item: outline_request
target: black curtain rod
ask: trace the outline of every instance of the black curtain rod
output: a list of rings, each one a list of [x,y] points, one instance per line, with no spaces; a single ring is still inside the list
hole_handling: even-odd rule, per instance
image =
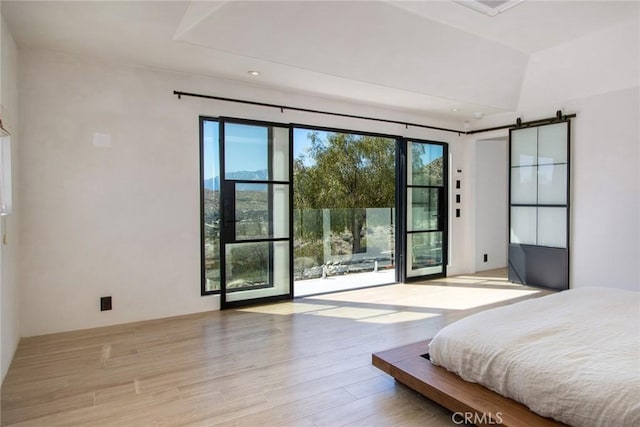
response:
[[[568,119],[577,117],[576,114],[562,115],[561,110],[558,110],[555,117],[548,118],[542,119],[526,122],[521,122],[521,118],[518,118],[515,124],[498,126],[489,128],[473,130],[465,132],[467,135],[474,134],[478,133],[491,131],[505,129],[514,129],[534,126],[539,125],[550,124],[556,122],[565,121]]]
[[[501,126],[483,129],[468,131],[464,131],[414,123],[355,115],[318,110],[259,102],[246,100],[185,92],[173,90],[173,94],[178,96],[178,100],[183,96],[202,98],[230,102],[281,109],[281,112],[288,110],[344,117],[402,125],[441,131],[456,133],[459,135],[466,135],[497,130],[524,127],[556,122],[576,117],[576,114],[564,115],[558,110],[555,117],[526,122],[521,122],[520,117],[515,124]]]
[[[183,96],[197,97],[222,101],[246,104],[280,109],[283,113],[285,109],[288,110],[297,111],[320,114],[374,121],[401,125],[436,130],[461,134],[465,134],[466,132],[453,129],[439,127],[421,124],[377,118],[341,113],[330,112],[326,111],[281,105],[258,102],[231,98],[227,98],[209,95],[190,93],[178,91],[173,92],[179,99]]]

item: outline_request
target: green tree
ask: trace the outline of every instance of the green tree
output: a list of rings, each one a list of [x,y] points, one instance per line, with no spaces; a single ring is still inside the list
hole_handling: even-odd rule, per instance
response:
[[[365,208],[380,207],[393,207],[395,198],[395,145],[393,140],[386,138],[337,133],[329,134],[326,141],[322,140],[316,132],[309,135],[311,146],[308,153],[294,162],[294,178],[295,182],[294,205],[295,209],[343,209],[344,218],[332,218],[332,226],[336,232],[348,228],[352,236],[352,253],[358,253],[361,249],[361,235],[365,222]],[[311,162],[305,162],[308,155]]]
[[[412,174],[412,184],[422,185],[443,186],[443,164],[444,160],[442,156],[442,150],[440,147],[436,153],[428,151],[433,150],[433,146],[428,144],[420,143],[411,143]],[[429,159],[433,159],[427,163],[424,161]]]

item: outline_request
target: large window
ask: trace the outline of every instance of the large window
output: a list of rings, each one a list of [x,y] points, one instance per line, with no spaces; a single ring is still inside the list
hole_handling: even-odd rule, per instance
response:
[[[220,288],[220,232],[221,228],[220,215],[220,166],[219,155],[220,151],[219,136],[219,122],[211,119],[201,119],[201,142],[200,146],[201,152],[201,236],[202,244],[201,248],[202,266],[202,294],[219,292]]]
[[[217,119],[202,117],[200,121],[200,146],[202,294],[220,293],[222,308],[258,300],[272,300],[320,293],[396,282],[411,278],[415,280],[446,274],[447,218],[447,145],[443,143],[402,139],[398,137],[224,118]]]

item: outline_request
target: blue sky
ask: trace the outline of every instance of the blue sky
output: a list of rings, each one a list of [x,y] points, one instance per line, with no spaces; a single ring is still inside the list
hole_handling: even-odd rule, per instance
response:
[[[232,124],[226,123],[227,143],[236,143],[227,147],[226,158],[226,171],[229,172],[262,170],[267,168],[266,162],[267,158],[266,148],[267,128],[263,127]],[[219,133],[219,125],[217,121],[205,121],[203,134],[204,142],[204,178],[209,179],[219,176],[219,149],[218,145]],[[311,144],[307,135],[315,131],[299,128],[294,128],[294,139],[293,150],[294,158],[298,158],[301,154],[305,153]],[[326,140],[328,132],[316,131],[321,139]],[[310,164],[308,158],[306,163]]]
[[[263,170],[267,168],[267,159],[266,146],[264,142],[267,138],[267,129],[263,127],[232,124],[227,123],[226,128],[226,135],[228,144],[226,148],[226,172],[248,171]],[[204,125],[204,147],[205,169],[204,178],[208,179],[219,175],[219,148],[218,144],[219,134],[219,123],[212,121],[206,121]]]
[[[215,176],[219,176],[219,171],[218,167],[219,163],[219,157],[218,144],[216,143],[219,137],[219,129],[218,122],[212,121],[205,121],[204,124],[203,134],[204,160],[204,179],[210,179]]]

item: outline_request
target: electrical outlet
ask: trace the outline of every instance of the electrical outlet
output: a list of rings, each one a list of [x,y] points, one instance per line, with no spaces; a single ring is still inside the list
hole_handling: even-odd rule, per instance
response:
[[[107,296],[105,297],[101,297],[100,300],[100,309],[101,311],[105,311],[112,310],[112,298],[111,296]]]
[[[484,254],[483,259],[485,263],[488,262],[488,254]]]

